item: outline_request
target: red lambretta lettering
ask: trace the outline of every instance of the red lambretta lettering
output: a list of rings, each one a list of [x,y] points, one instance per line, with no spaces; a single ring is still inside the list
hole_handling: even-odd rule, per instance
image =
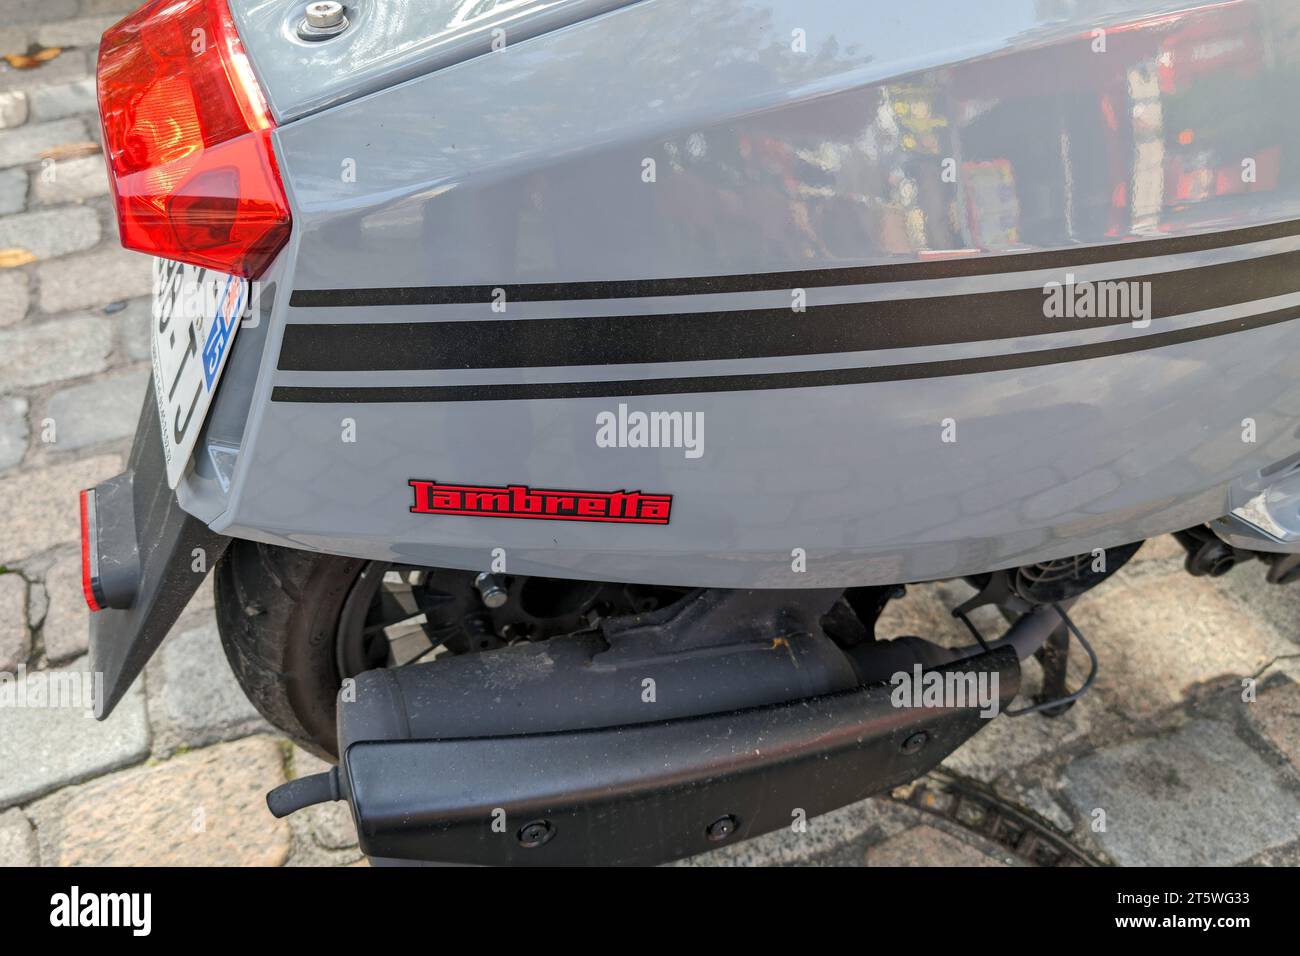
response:
[[[431,480],[411,479],[408,483],[413,490],[414,501],[410,513],[619,523],[669,524],[672,495],[644,494],[639,491],[596,492],[529,488],[523,485],[493,486],[466,486],[443,484]]]

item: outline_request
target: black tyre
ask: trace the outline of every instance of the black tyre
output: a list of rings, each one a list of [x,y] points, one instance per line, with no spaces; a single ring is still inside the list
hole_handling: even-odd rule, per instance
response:
[[[323,757],[336,758],[335,721],[336,695],[344,678],[365,669],[364,662],[355,662],[355,669],[340,659],[340,624],[350,610],[349,597],[359,601],[358,587],[375,585],[366,601],[367,609],[388,565],[356,559],[313,553],[237,540],[227,550],[216,569],[214,587],[217,620],[225,652],[236,678],[255,707],[267,720],[305,748]]]
[[[336,759],[336,698],[343,680],[374,668],[402,666],[438,659],[440,655],[488,652],[511,643],[594,629],[605,616],[647,611],[678,598],[684,589],[498,575],[494,584],[503,600],[487,604],[479,592],[475,571],[419,568],[302,551],[237,539],[227,549],[215,571],[215,599],[218,624],[225,652],[236,678],[259,713],[288,736],[316,755]]]

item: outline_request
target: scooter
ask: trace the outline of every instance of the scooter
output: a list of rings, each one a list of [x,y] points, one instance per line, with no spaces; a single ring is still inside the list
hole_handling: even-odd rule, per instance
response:
[[[1098,664],[1069,611],[1154,536],[1175,532],[1198,576],[1259,559],[1274,583],[1293,581],[1300,565],[1300,113],[1300,8],[1283,0],[1195,5],[1177,0],[1107,0],[1011,5],[772,0],[330,0],[155,0],[106,32],[97,63],[103,138],[123,245],[156,257],[152,381],[126,472],[81,494],[83,573],[106,716],[137,676],[212,567],[220,635],[234,676],[266,720],[335,767],[277,788],[267,799],[277,816],[326,800],[348,801],[364,853],[388,863],[646,864],[681,858],[773,830],[919,778],[1011,705],[1029,656],[1042,663],[1042,689],[1014,713],[1061,714],[1088,688]],[[877,631],[882,610],[912,582],[965,579],[976,595],[952,611],[972,632],[966,646]],[[1066,667],[1081,650],[1091,675],[1072,689]]]

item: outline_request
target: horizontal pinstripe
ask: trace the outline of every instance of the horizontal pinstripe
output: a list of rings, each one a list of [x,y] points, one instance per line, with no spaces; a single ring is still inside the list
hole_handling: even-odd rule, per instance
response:
[[[437,386],[274,386],[271,397],[273,402],[304,403],[374,403],[527,400],[673,394],[798,388],[910,380],[991,372],[1066,363],[1149,350],[1275,325],[1300,318],[1300,307],[1292,307],[1237,319],[1085,345],[953,360],[813,371],[560,383],[525,383]]]
[[[1043,288],[1023,289],[812,306],[797,312],[788,307],[669,314],[378,323],[294,323],[285,327],[277,368],[286,371],[371,371],[530,368],[742,359],[882,350],[1010,339],[1130,323],[1131,316],[1045,317]],[[1300,251],[1125,278],[1121,283],[1146,283],[1151,319],[1159,319],[1300,291]]]

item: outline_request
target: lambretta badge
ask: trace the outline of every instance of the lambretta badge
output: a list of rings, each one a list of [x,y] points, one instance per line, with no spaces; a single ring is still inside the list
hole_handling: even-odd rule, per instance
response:
[[[665,525],[669,523],[672,494],[645,494],[639,491],[600,492],[530,488],[524,485],[490,486],[468,486],[445,484],[429,480],[411,479],[408,483],[415,493],[411,513],[451,515]]]

